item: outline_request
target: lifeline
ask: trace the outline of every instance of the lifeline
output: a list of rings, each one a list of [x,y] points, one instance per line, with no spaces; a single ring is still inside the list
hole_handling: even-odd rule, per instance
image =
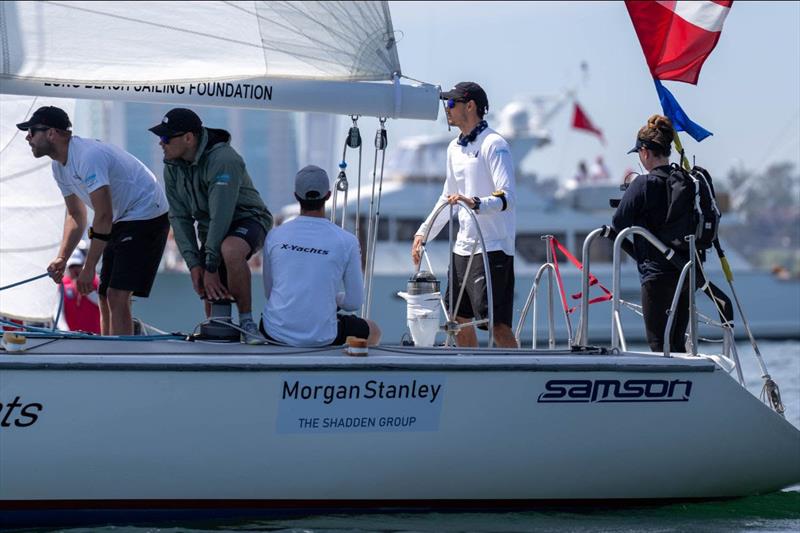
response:
[[[435,402],[441,390],[442,384],[419,384],[415,378],[411,383],[402,385],[388,384],[378,380],[370,380],[361,385],[305,385],[296,380],[292,384],[283,380],[282,399],[307,400],[322,400],[324,404],[329,404],[338,399],[427,399],[431,404]]]

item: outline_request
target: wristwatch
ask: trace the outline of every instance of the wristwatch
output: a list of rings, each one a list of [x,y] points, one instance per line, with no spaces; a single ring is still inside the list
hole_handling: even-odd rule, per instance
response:
[[[474,203],[473,210],[477,212],[479,211],[481,203],[481,199],[479,197],[475,196],[472,198]]]

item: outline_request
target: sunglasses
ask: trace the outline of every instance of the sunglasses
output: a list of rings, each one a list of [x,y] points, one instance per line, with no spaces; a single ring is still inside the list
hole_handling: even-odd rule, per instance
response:
[[[159,136],[160,142],[164,144],[165,145],[169,144],[171,139],[184,135],[186,133],[178,133],[170,136]]]
[[[457,103],[461,102],[462,103],[468,101],[462,98],[455,99],[451,98],[451,99],[446,100],[445,104],[448,109],[453,109]]]
[[[32,127],[28,128],[29,134],[33,135],[38,132],[46,131],[54,128],[45,126],[40,126],[38,127]]]

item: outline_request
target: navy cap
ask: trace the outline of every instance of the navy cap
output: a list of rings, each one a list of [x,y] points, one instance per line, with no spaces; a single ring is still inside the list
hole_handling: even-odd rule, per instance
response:
[[[478,107],[488,111],[489,107],[488,97],[480,85],[474,82],[458,82],[451,90],[441,93],[440,99],[445,100],[451,99],[463,101],[473,100]]]
[[[202,130],[202,122],[200,118],[196,113],[189,109],[183,108],[175,108],[166,113],[161,122],[148,130],[158,136],[171,136],[188,132],[196,132]]]
[[[66,131],[73,127],[66,112],[58,107],[50,106],[44,106],[36,110],[28,121],[16,124],[17,128],[23,131],[28,131],[31,127],[40,126],[45,126]]]

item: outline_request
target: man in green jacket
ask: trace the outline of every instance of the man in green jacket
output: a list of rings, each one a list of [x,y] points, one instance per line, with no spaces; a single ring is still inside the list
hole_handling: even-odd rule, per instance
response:
[[[272,226],[272,217],[254,186],[241,157],[230,145],[230,135],[226,130],[203,127],[201,119],[190,109],[176,108],[169,111],[160,123],[149,130],[159,137],[164,154],[164,177],[166,193],[169,204],[169,218],[177,245],[190,271],[194,290],[202,297],[206,297],[206,315],[210,313],[209,300],[232,298],[236,301],[243,341],[249,344],[265,343],[252,316],[251,303],[251,274],[246,261],[262,248],[266,234]]]

